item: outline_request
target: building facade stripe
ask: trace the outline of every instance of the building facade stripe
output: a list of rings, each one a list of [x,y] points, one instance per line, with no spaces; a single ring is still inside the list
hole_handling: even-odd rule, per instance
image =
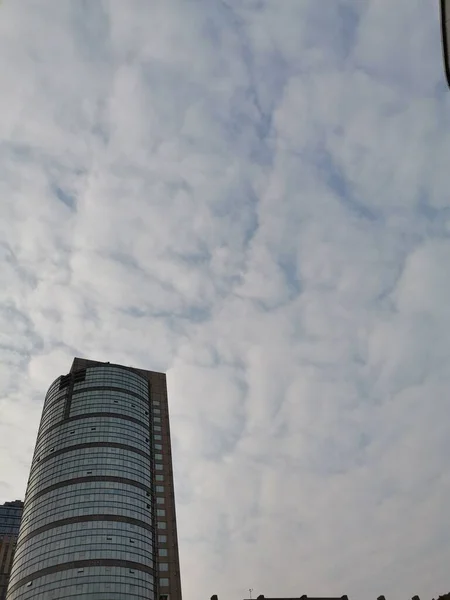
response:
[[[125,478],[110,476],[84,476],[82,477],[75,478],[68,480],[62,481],[47,487],[33,494],[31,498],[33,500],[54,490],[79,483],[101,481],[117,482],[137,487],[146,491],[149,490],[149,486],[137,481]]]
[[[109,522],[119,522],[132,524],[154,533],[154,527],[141,520],[118,515],[102,514],[97,514],[95,515],[84,515],[58,520],[38,528],[20,539],[17,545],[17,549],[25,542],[43,532],[70,524],[77,523],[96,522],[100,521]]]
[[[154,575],[155,573],[153,568],[143,564],[131,561],[111,559],[89,559],[85,560],[79,560],[44,568],[29,575],[16,582],[10,587],[8,589],[8,594],[12,593],[22,586],[43,576],[67,570],[85,568],[93,566],[122,567],[140,571]]]
[[[39,436],[38,439],[39,441],[41,435],[46,434],[54,429],[55,429],[68,422],[76,421],[94,417],[102,418],[106,417],[110,417],[124,420],[132,422],[147,429],[149,428],[143,422],[136,418],[131,416],[116,412],[94,412],[90,413],[84,413],[86,414],[72,416],[65,420],[60,420],[44,430]]]
[[[150,453],[135,447],[124,444],[112,442],[87,442],[64,447],[54,451],[40,459],[34,466],[40,465],[57,456],[76,450],[88,448],[102,447],[103,448],[112,448],[121,449],[141,455],[145,458],[150,459]]]
[[[48,410],[54,406],[54,405],[68,400],[68,395],[75,396],[80,393],[84,392],[103,391],[107,391],[119,392],[133,397],[141,401],[146,402],[147,399],[143,398],[143,395],[128,389],[124,390],[125,389],[115,386],[92,386],[90,387],[86,387],[74,389],[69,387],[68,390],[64,396],[57,397],[50,402],[45,404],[45,410]],[[65,409],[69,406],[66,404]]]

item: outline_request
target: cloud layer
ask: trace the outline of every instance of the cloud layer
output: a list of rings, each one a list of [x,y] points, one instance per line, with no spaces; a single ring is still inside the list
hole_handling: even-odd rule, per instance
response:
[[[448,164],[450,153],[450,100],[444,83],[437,7],[424,0],[336,0],[324,6],[316,0],[173,0],[166,2],[107,0],[92,2],[9,0],[0,6],[0,246],[2,286],[0,308],[0,502],[23,496],[43,398],[50,381],[68,371],[74,355],[167,372],[172,420],[182,575],[185,597],[245,598],[250,588],[267,596],[341,595],[370,600],[383,593],[391,600],[404,600],[416,593],[428,599],[449,591],[450,530],[447,505],[449,495],[450,271],[450,210]]]

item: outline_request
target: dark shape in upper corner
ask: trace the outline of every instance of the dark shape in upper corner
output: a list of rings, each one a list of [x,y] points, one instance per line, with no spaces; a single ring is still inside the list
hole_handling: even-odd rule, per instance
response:
[[[444,67],[446,78],[447,83],[450,88],[450,0],[440,0],[440,11],[441,27],[442,47],[443,53]]]

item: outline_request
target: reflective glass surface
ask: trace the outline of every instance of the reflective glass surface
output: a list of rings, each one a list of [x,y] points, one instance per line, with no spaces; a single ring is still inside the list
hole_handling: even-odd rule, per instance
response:
[[[131,573],[129,568],[119,567],[92,566],[81,569],[69,569],[48,575],[38,577],[30,582],[31,586],[23,585],[8,596],[8,600],[13,597],[17,600],[27,599],[40,600],[60,600],[70,598],[74,600],[120,600],[141,600],[154,598],[154,576],[136,569]]]
[[[0,506],[0,535],[5,534],[10,534],[17,535],[19,530],[20,523],[23,509],[23,503],[19,501],[7,502]]]

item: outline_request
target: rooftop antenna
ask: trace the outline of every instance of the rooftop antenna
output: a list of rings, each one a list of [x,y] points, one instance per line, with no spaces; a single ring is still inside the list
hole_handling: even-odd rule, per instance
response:
[[[253,588],[249,588],[250,600],[252,599],[252,596]]]

